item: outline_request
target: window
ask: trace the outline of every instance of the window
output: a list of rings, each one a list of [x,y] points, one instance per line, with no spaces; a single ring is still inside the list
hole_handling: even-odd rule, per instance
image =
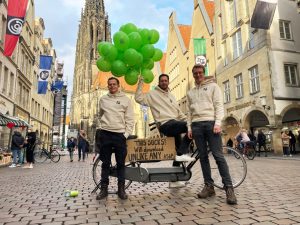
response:
[[[279,23],[280,38],[290,40],[292,40],[291,30],[290,21],[288,21],[280,20]]]
[[[242,53],[242,43],[241,34],[241,30],[238,30],[237,32],[233,34],[232,39],[233,56],[233,59],[235,59],[239,57]]]
[[[253,30],[250,25],[249,23],[249,33],[248,48],[249,50],[254,48],[255,46],[254,37],[254,33],[252,32]]]
[[[2,93],[5,94],[6,94],[8,82],[9,71],[7,67],[5,65],[4,67],[4,80],[2,89]]]
[[[230,91],[229,80],[228,80],[223,83],[224,89],[224,103],[229,103],[230,101]]]
[[[249,69],[250,81],[250,93],[252,94],[256,93],[260,91],[260,87],[259,78],[258,69],[257,65]]]
[[[230,16],[231,28],[233,29],[235,26],[236,28],[237,22],[236,5],[236,0],[232,0],[234,1],[230,1],[229,6]]]
[[[0,33],[0,45],[1,43],[4,47],[4,39],[6,32],[6,19],[2,14],[1,19],[1,24],[0,28],[1,26],[0,30],[1,28]]]
[[[285,80],[287,86],[299,86],[299,79],[297,71],[297,65],[295,64],[284,64],[284,68]]]
[[[223,53],[224,65],[224,66],[228,65],[228,61],[227,50],[226,42],[225,40],[222,44]]]
[[[243,81],[242,74],[237,74],[239,75],[235,76],[236,86],[236,98],[238,99],[243,98]]]
[[[10,73],[10,85],[9,92],[9,96],[12,97],[12,95],[14,88],[14,74],[12,73]]]

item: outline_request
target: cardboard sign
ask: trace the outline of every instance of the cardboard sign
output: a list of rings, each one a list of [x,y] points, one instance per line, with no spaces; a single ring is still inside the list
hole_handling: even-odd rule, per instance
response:
[[[126,161],[134,162],[137,161],[163,160],[171,160],[175,159],[176,153],[174,138],[170,137],[165,137],[167,138],[160,138],[138,139],[132,139],[127,141],[127,154]]]

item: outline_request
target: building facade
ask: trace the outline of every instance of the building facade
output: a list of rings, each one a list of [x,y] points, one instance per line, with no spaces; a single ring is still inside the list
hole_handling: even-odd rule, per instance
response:
[[[4,47],[4,40],[6,31],[7,11],[7,0],[0,1],[0,20],[1,24],[0,35],[0,107],[1,113],[20,118],[32,125],[33,129],[37,130],[42,142],[48,144],[51,140],[52,121],[53,109],[53,96],[50,90],[50,84],[46,95],[38,95],[37,92],[39,65],[39,55],[52,55],[55,62],[56,55],[51,39],[44,39],[44,21],[40,18],[35,19],[35,9],[34,0],[29,0],[26,17],[18,43],[11,57],[7,57],[3,55]],[[11,130],[5,127],[0,127],[0,146],[8,147],[11,134]],[[50,77],[53,77],[55,72],[53,67]]]
[[[298,129],[300,117],[299,74],[300,50],[299,46],[300,40],[299,31],[296,27],[300,20],[300,16],[297,11],[296,1],[292,1],[278,0],[272,23],[269,30],[254,29],[250,27],[250,21],[256,2],[251,0],[235,1],[221,1],[215,1],[215,18],[214,22],[215,32],[216,74],[216,78],[223,92],[225,109],[224,128],[226,132],[225,141],[234,137],[241,127],[245,127],[251,133],[255,134],[258,129],[262,129],[266,134],[271,147],[277,153],[282,153],[281,134],[281,129],[285,126],[289,127],[295,134]]]

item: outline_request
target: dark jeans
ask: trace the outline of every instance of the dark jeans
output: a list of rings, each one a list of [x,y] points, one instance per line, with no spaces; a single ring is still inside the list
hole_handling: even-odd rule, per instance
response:
[[[291,143],[290,146],[290,153],[296,153],[296,143]]]
[[[100,153],[101,144],[100,139],[101,129],[97,129],[96,131],[95,138],[95,151],[96,153]]]
[[[224,157],[222,150],[222,144],[221,135],[213,132],[214,125],[215,121],[203,121],[199,122],[192,122],[192,132],[197,148],[200,152],[200,161],[205,184],[211,184],[214,182],[211,176],[211,169],[208,154],[207,143],[213,155],[218,167],[219,172],[222,178],[222,181],[225,187],[229,187],[232,186],[232,183],[227,163]]]
[[[86,146],[84,145],[79,145],[78,148],[78,159],[81,160],[81,154],[83,159],[84,161],[85,159],[86,153],[85,148],[86,150]]]
[[[183,133],[187,133],[187,123],[184,121],[171,120],[161,125],[159,129],[162,134],[168,137],[174,137],[175,139],[175,143],[177,155],[179,155],[179,156],[187,153],[189,145],[191,141],[186,134],[182,139],[181,134]],[[175,161],[173,162],[173,166],[180,166],[180,163]]]
[[[101,148],[100,151],[100,158],[102,162],[101,183],[101,185],[105,184],[108,185],[109,183],[109,170],[111,163],[111,156],[113,152],[115,153],[115,157],[117,165],[117,170],[118,182],[120,183],[124,183],[125,181],[125,159],[127,154],[127,150],[126,139],[123,133],[118,133],[101,130],[100,135]]]
[[[259,143],[258,152],[259,152],[258,155],[259,157],[261,152],[261,147],[263,147],[265,152],[265,155],[267,155],[267,151],[266,144],[264,143]]]
[[[290,152],[289,147],[285,146],[283,146],[283,154],[286,155],[290,155]]]

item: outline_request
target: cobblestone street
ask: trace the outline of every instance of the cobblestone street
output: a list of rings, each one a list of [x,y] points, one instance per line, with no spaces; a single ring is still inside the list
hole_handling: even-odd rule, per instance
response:
[[[178,189],[169,189],[167,183],[155,183],[144,185],[133,183],[128,190],[129,199],[124,201],[118,199],[116,195],[109,195],[107,200],[97,201],[94,195],[90,194],[94,187],[91,171],[92,167],[91,162],[69,162],[65,155],[58,164],[48,162],[37,164],[33,169],[11,168],[0,168],[0,189],[1,193],[0,210],[0,224],[90,224],[134,224],[138,225],[155,224],[183,224],[187,225],[196,224],[300,224],[300,180],[299,176],[300,166],[300,161],[291,159],[256,158],[252,161],[247,160],[248,168],[248,174],[246,180],[236,191],[238,199],[238,205],[230,206],[225,203],[225,194],[220,190],[216,190],[218,196],[205,200],[201,200],[195,197],[202,187],[202,177],[199,164],[194,167],[195,172],[187,187]],[[79,196],[74,198],[67,198],[63,196],[66,189],[79,190]]]

